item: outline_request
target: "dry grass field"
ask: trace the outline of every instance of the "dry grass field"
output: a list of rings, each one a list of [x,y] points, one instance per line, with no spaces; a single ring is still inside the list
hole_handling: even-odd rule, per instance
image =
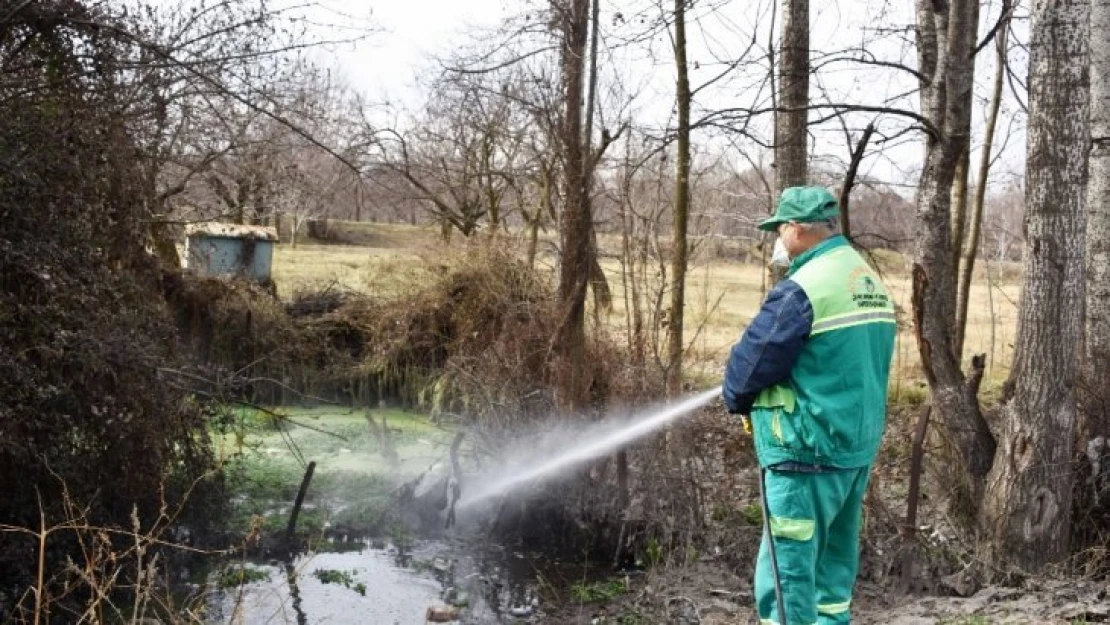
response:
[[[275,255],[274,276],[280,297],[287,298],[300,289],[319,288],[332,284],[343,288],[388,296],[391,291],[408,288],[428,274],[426,270],[450,263],[453,254],[463,245],[461,238],[445,245],[438,237],[438,230],[404,225],[360,224],[356,226],[369,232],[370,245],[279,244]],[[694,259],[688,276],[685,333],[690,344],[689,373],[693,378],[707,382],[719,380],[728,351],[757,310],[762,298],[763,269],[755,265],[717,259]],[[966,354],[987,352],[989,366],[984,392],[991,394],[1008,374],[1015,334],[1019,285],[1015,266],[992,263],[990,281],[981,261],[969,306]],[[897,348],[893,389],[899,397],[911,400],[921,396],[919,362],[909,322],[910,292],[909,259],[885,252],[880,257],[884,278],[904,312]],[[626,308],[622,275],[618,262],[610,259],[602,264],[609,276],[614,306],[603,321],[616,332],[626,332]],[[537,261],[540,270],[554,275],[550,254]],[[525,247],[521,240],[510,236],[501,239],[497,244]],[[610,244],[602,237],[602,248]]]

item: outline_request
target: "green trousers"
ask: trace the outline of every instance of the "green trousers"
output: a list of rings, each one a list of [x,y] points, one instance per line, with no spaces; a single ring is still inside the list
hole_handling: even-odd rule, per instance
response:
[[[786,615],[785,621],[778,612],[767,535],[765,530],[756,566],[754,590],[761,625],[826,625],[850,623],[850,603],[858,568],[862,507],[871,467],[821,472],[804,472],[769,469],[765,470],[765,488],[770,529],[774,542]]]

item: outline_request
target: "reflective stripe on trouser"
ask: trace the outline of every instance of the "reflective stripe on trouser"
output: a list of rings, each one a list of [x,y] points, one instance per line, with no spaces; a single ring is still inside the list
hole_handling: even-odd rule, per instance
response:
[[[857,573],[862,506],[871,467],[864,468],[817,473],[767,470],[765,479],[771,529],[774,539],[787,620],[783,620],[778,613],[766,534],[760,548],[756,569],[754,589],[760,623],[795,625],[836,625],[850,623],[850,601]]]

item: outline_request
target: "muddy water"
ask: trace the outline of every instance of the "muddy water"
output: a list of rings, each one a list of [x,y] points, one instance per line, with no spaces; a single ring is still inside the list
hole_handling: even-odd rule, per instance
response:
[[[247,414],[237,432],[224,438],[225,451],[238,462],[232,501],[241,519],[261,519],[270,535],[281,535],[306,461],[318,463],[297,528],[310,549],[289,563],[275,559],[276,549],[253,560],[223,563],[225,567],[243,565],[255,571],[249,583],[215,592],[208,604],[208,622],[215,624],[363,624],[404,625],[425,623],[429,607],[456,613],[456,623],[479,625],[528,622],[543,609],[537,597],[537,572],[553,563],[491,545],[484,547],[480,538],[455,532],[433,540],[424,539],[393,509],[397,488],[444,458],[451,435],[419,416],[394,411],[388,415],[391,438],[387,450],[368,426],[363,412],[332,408],[307,410],[287,409],[291,417],[312,427],[275,429]],[[212,574],[212,581],[219,579],[219,569]]]
[[[420,625],[424,623],[426,607],[440,604],[441,584],[436,580],[396,565],[390,555],[383,551],[367,550],[362,552],[312,554],[299,557],[289,566],[266,565],[256,567],[269,575],[269,580],[251,583],[222,595],[213,607],[212,622],[257,625],[280,623],[375,623],[385,625]],[[348,574],[350,586],[336,580],[326,584],[318,575],[329,570]]]
[[[526,623],[542,612],[535,575],[537,565],[521,554],[491,550],[480,552],[441,542],[422,542],[401,553],[395,548],[356,547],[353,551],[303,554],[290,564],[255,562],[248,567],[261,572],[268,578],[217,594],[209,606],[209,623],[252,625],[291,623],[302,625],[321,623],[360,623],[388,625],[423,625],[429,608],[455,614],[454,623],[473,625],[490,625],[504,623]]]

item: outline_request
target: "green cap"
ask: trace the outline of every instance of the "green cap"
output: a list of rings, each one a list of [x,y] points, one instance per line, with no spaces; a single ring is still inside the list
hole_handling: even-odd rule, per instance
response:
[[[766,231],[775,231],[781,223],[792,222],[805,223],[820,222],[840,214],[837,201],[828,190],[823,187],[790,187],[783,190],[777,209],[774,215],[761,223],[758,229]]]

